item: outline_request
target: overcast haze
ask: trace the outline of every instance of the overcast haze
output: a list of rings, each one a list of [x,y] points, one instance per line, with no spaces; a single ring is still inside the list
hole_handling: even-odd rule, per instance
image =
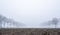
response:
[[[50,20],[55,17],[58,18],[60,18],[60,0],[0,0],[0,14],[1,14],[9,18],[11,18],[19,22],[26,24],[28,26],[38,26],[42,23]]]

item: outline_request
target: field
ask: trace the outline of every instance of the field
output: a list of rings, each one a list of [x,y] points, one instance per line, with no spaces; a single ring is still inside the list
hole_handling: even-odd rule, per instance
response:
[[[60,35],[60,29],[58,29],[54,28],[56,29],[52,28],[51,29],[45,28],[17,28],[11,29],[13,28],[9,29],[10,28],[6,29],[5,28],[3,29],[4,28],[0,29],[0,35]]]

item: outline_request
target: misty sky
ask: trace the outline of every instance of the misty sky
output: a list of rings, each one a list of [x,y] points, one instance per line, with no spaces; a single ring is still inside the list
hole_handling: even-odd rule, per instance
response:
[[[14,19],[15,20],[23,23],[29,26],[38,26],[42,23],[50,20],[55,17],[60,18],[60,0],[0,0],[0,14],[2,14],[2,15],[7,17],[10,18]]]

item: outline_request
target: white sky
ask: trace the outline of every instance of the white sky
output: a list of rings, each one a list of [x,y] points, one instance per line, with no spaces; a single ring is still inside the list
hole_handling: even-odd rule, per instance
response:
[[[60,0],[0,0],[0,14],[1,14],[9,18],[11,18],[15,20],[23,23],[29,26],[39,26],[39,24],[52,19],[54,17],[60,18]]]

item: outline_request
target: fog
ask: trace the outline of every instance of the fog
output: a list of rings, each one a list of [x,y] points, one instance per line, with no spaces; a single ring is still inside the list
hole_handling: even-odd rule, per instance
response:
[[[0,0],[0,14],[1,14],[7,17],[7,18],[11,18],[15,20],[16,21],[26,24],[27,26],[34,27],[42,27],[40,25],[42,24],[40,23],[46,22],[50,20],[55,17],[58,18],[60,18],[60,0]],[[51,27],[52,27],[52,26],[51,25]]]

